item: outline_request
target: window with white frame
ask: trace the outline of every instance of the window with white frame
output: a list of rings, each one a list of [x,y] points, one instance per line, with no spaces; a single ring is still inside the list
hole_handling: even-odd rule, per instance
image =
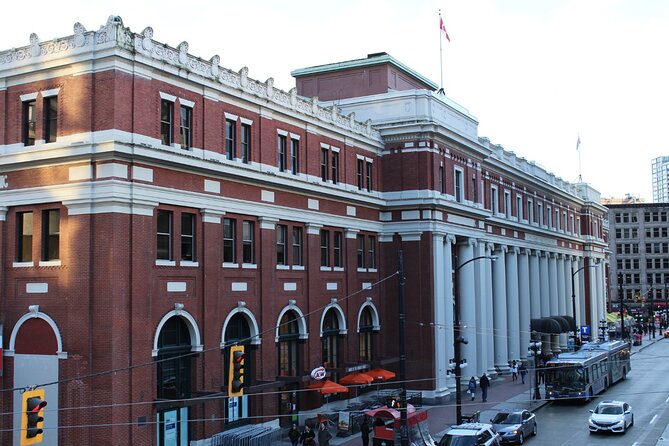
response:
[[[518,195],[516,195],[516,201],[517,215],[518,221],[522,221],[523,217],[523,215],[522,196]]]
[[[533,200],[528,200],[527,203],[527,215],[528,221],[530,224],[534,223],[534,213]]]
[[[464,173],[462,169],[455,167],[454,170],[454,186],[455,198],[456,202],[461,203],[464,201]]]
[[[509,218],[511,215],[511,193],[508,191],[504,191],[504,213],[505,217]]]
[[[544,224],[544,216],[543,207],[542,203],[537,203],[538,225],[543,226]]]
[[[552,210],[550,206],[547,206],[547,225],[549,229],[552,228],[553,224],[552,219]]]
[[[491,211],[494,217],[495,216],[497,215],[499,211],[498,196],[498,188],[495,186],[491,186]]]

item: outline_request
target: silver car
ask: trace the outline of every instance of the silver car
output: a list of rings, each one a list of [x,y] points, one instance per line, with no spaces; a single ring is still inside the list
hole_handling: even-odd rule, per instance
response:
[[[520,411],[498,412],[491,420],[492,424],[501,437],[502,443],[510,443],[523,444],[526,438],[537,433],[537,427],[536,418],[534,414],[527,410],[518,410]]]
[[[634,426],[634,419],[632,409],[629,404],[621,401],[611,401],[607,400],[599,403],[594,410],[590,410],[589,428],[590,433],[605,432],[625,433],[628,427]]]

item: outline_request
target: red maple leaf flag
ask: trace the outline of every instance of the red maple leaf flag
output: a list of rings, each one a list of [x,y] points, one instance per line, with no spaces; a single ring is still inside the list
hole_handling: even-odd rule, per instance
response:
[[[450,38],[445,27],[444,22],[443,24],[443,20],[440,16],[440,29],[443,33],[448,41],[450,42]]]

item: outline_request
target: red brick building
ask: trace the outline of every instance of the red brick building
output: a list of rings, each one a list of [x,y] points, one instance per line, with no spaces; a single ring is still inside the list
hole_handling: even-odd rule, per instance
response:
[[[185,41],[175,49],[153,40],[150,26],[136,34],[114,16],[94,33],[76,23],[73,35],[44,43],[33,33],[30,45],[0,52],[0,312],[3,328],[2,411],[0,444],[19,444],[21,390],[33,386],[46,390],[45,444],[185,444],[245,422],[276,422],[283,426],[320,404],[319,395],[305,390],[310,370],[323,364],[334,381],[354,369],[381,367],[398,371],[397,251],[403,251],[407,292],[407,380],[429,400],[448,398],[454,387],[447,370],[452,351],[452,271],[461,274],[462,322],[473,329],[465,355],[478,375],[525,356],[530,319],[571,314],[579,324],[595,324],[604,310],[605,209],[598,204],[598,193],[585,184],[572,185],[477,135],[475,119],[465,109],[433,91],[437,86],[384,53],[340,64],[296,70],[297,87],[286,92],[251,78],[246,68],[236,72],[220,67],[218,55],[206,60],[190,55]],[[229,346],[246,346],[245,396],[227,397]],[[572,307],[569,268],[585,266]],[[567,335],[555,333],[549,346],[564,349]],[[461,269],[457,266],[477,256],[485,260]]]

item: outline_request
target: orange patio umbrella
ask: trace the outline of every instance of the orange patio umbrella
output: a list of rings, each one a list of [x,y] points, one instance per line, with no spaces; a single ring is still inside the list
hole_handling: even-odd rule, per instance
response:
[[[393,372],[380,368],[376,368],[363,373],[369,376],[375,380],[383,380],[383,381],[394,378],[397,375]]]
[[[321,381],[307,385],[306,387],[312,389],[317,389],[323,394],[345,393],[350,392],[348,388],[328,379]]]
[[[372,377],[366,374],[358,372],[354,372],[342,377],[339,381],[340,383],[346,385],[362,385],[369,384],[373,381]]]

